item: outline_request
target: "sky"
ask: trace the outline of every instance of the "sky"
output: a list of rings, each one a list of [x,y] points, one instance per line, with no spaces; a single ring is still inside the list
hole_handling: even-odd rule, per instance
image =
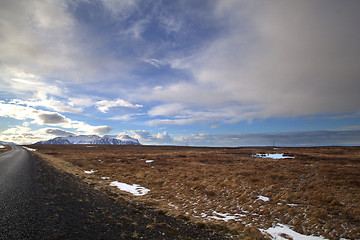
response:
[[[62,1],[32,0],[0,0],[0,140],[24,144],[72,134],[121,135],[126,134],[136,138],[143,144],[162,144],[200,146],[235,146],[268,145],[295,146],[322,145],[360,145],[360,16],[360,0],[316,0],[289,1],[281,0],[155,0],[66,0]]]

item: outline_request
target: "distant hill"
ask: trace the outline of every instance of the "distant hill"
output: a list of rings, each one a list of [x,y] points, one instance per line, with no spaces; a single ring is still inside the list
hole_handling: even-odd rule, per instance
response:
[[[0,145],[15,145],[15,143],[11,142],[0,141]]]
[[[93,144],[114,145],[141,145],[139,141],[136,139],[129,136],[125,134],[117,136],[113,135],[106,135],[102,137],[95,135],[71,135],[67,137],[58,137],[51,139],[43,141],[36,142],[35,144]]]

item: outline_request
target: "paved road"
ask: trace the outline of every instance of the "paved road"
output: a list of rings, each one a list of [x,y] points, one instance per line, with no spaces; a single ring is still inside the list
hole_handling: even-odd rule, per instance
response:
[[[159,212],[143,208],[127,202],[121,203],[113,201],[106,195],[95,190],[87,184],[68,174],[60,172],[37,157],[32,157],[30,153],[18,146],[13,146],[11,150],[0,155],[0,239],[114,239],[226,239],[225,235],[211,231],[201,229],[192,224],[169,217]]]
[[[0,222],[1,224],[0,239],[6,239],[6,237],[11,236],[21,240],[27,232],[23,229],[30,231],[36,226],[30,226],[32,225],[28,218],[30,214],[36,206],[36,191],[33,190],[35,180],[34,178],[36,170],[32,161],[29,161],[30,157],[28,152],[17,146],[12,146],[12,149],[0,155]]]

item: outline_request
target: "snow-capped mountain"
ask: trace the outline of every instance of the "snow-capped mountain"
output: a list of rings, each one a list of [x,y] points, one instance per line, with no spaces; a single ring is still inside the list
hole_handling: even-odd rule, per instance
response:
[[[117,136],[113,135],[106,135],[102,137],[95,135],[70,135],[67,137],[58,137],[48,140],[38,142],[34,144],[95,144],[116,145],[141,145],[138,140],[129,136],[125,134]]]
[[[15,143],[11,142],[0,141],[0,145],[15,145]]]

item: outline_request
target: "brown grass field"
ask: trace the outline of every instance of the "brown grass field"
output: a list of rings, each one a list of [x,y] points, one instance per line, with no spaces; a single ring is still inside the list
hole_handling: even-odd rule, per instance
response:
[[[0,153],[2,153],[8,150],[9,149],[8,146],[4,145],[2,145],[0,144],[2,146],[4,146],[4,148],[0,148]]]
[[[240,239],[261,239],[262,235],[258,229],[267,229],[281,223],[289,226],[296,232],[307,235],[322,236],[327,239],[360,239],[360,147],[320,147],[298,148],[274,148],[266,147],[220,148],[179,147],[165,146],[120,146],[98,145],[34,145],[30,148],[38,149],[35,153],[52,160],[55,165],[75,174],[101,189],[111,189],[112,195],[117,194],[114,198],[137,201],[175,216],[197,222],[201,226],[213,226],[239,236]],[[134,197],[130,194],[109,186],[110,181],[117,181],[129,184],[138,184],[151,190],[147,195]],[[251,156],[257,153],[284,153],[295,158],[274,160]],[[95,169],[96,173],[86,174],[82,171]],[[155,160],[150,163],[145,160]],[[101,179],[107,176],[111,179]]]

